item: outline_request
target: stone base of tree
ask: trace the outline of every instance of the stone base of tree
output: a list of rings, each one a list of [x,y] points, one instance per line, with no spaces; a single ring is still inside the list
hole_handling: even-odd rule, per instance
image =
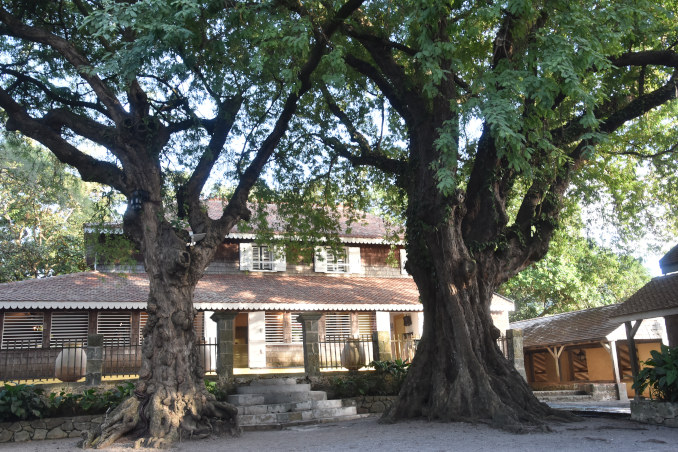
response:
[[[81,438],[83,433],[95,429],[103,423],[104,415],[83,415],[85,416],[64,417],[0,423],[0,443],[11,442],[19,442],[48,439]]]
[[[678,403],[663,402],[654,400],[631,400],[631,419],[640,422],[651,424],[663,425],[664,426],[678,428]]]

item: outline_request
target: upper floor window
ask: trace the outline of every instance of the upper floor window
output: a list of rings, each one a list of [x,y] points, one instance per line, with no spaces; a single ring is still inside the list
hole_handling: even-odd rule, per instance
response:
[[[253,270],[264,271],[274,271],[274,253],[270,250],[269,246],[265,246],[253,245],[252,250],[253,257],[252,262]]]
[[[261,245],[250,243],[240,243],[240,270],[245,271],[286,271],[286,256],[283,248],[277,246],[265,245]]]
[[[327,268],[327,272],[345,273],[349,272],[349,268],[347,256],[347,250],[345,249],[338,251],[333,250],[331,247],[327,247],[326,250]]]
[[[327,273],[353,273],[358,274],[363,273],[361,258],[361,252],[360,247],[345,247],[337,251],[331,247],[320,246],[316,250],[314,261],[314,268],[316,272]]]

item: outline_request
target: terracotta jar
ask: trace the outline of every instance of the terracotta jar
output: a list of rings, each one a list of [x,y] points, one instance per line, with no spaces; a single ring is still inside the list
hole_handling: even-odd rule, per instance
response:
[[[81,344],[80,343],[65,346],[56,358],[55,367],[55,377],[64,382],[74,382],[85,376],[86,372],[87,359],[85,350],[82,348]]]
[[[341,353],[341,363],[343,367],[351,371],[356,371],[365,366],[365,353],[359,339],[348,339]]]

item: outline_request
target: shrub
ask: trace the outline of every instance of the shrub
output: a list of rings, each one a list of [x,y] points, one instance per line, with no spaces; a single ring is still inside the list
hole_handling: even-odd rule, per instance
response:
[[[0,392],[0,421],[23,420],[30,418],[39,418],[43,416],[48,409],[43,390],[32,385],[19,384],[15,385],[5,384],[4,387]]]
[[[50,416],[59,416],[83,414],[96,414],[106,412],[109,408],[113,408],[120,404],[123,400],[132,395],[134,390],[134,383],[127,382],[111,390],[103,391],[93,388],[86,389],[80,394],[67,393],[63,391],[59,393],[52,393],[45,395],[43,390],[32,385],[12,385],[6,384],[4,389],[0,391],[0,421],[22,420]]]
[[[662,344],[661,351],[651,350],[651,358],[643,363],[646,367],[642,369],[634,380],[633,389],[638,393],[644,392],[646,388],[649,388],[650,397],[663,401],[672,402],[678,402],[678,347],[670,348]]]

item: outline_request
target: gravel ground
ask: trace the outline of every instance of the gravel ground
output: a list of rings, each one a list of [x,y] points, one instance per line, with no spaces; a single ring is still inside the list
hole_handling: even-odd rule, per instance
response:
[[[290,428],[278,431],[265,431],[245,432],[240,438],[216,437],[204,440],[186,441],[176,445],[170,450],[180,452],[258,451],[387,451],[391,452],[438,451],[572,451],[580,452],[597,451],[631,452],[654,451],[678,451],[678,429],[640,424],[627,419],[607,418],[584,418],[581,422],[567,423],[550,423],[551,432],[535,432],[523,434],[514,434],[496,430],[482,424],[446,423],[419,421],[408,421],[389,425],[379,424],[376,418],[367,418],[361,420]],[[66,451],[76,449],[76,439],[41,441],[23,443],[7,443],[0,445],[1,452]],[[119,443],[107,450],[117,452],[130,452],[131,443]]]

